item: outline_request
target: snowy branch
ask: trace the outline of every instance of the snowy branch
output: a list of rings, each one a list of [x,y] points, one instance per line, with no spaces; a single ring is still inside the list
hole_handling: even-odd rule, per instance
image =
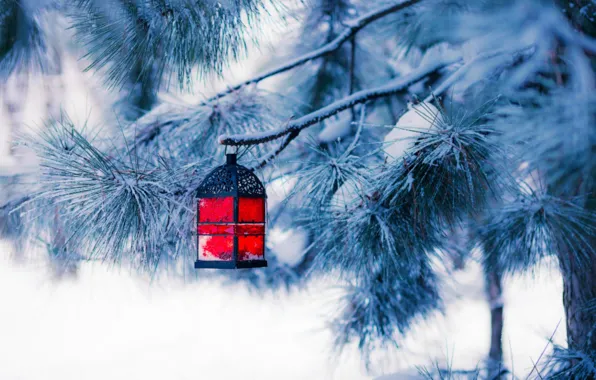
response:
[[[372,11],[346,24],[347,28],[333,40],[319,48],[283,64],[269,71],[238,84],[227,89],[198,104],[198,108],[206,106],[213,102],[237,91],[248,85],[256,84],[268,78],[287,71],[337,50],[347,41],[353,41],[354,36],[362,29],[371,23],[390,14],[397,12],[422,1],[423,0],[409,0],[407,1],[400,1],[391,5]],[[162,129],[167,127],[176,128],[182,123],[173,126],[171,122],[152,122],[141,130],[135,140],[135,146],[137,146],[148,143],[157,137]],[[152,111],[147,115],[154,115],[158,111]]]
[[[390,14],[397,12],[418,3],[423,0],[409,0],[396,3],[373,11],[359,18],[347,23],[347,28],[339,35],[335,39],[318,49],[296,58],[269,71],[229,88],[226,90],[217,94],[201,103],[201,105],[206,105],[231,93],[240,89],[245,86],[258,83],[265,79],[287,71],[315,59],[323,56],[339,49],[346,41],[350,40],[362,29],[371,23]]]
[[[403,91],[413,84],[433,73],[445,67],[461,61],[461,56],[455,56],[453,57],[447,57],[422,67],[408,75],[398,79],[387,85],[372,89],[357,92],[350,96],[332,103],[325,107],[297,119],[288,122],[285,127],[264,133],[254,134],[224,135],[219,138],[220,144],[233,146],[254,145],[274,140],[283,136],[290,134],[298,133],[308,127],[316,124],[358,104],[390,95]]]

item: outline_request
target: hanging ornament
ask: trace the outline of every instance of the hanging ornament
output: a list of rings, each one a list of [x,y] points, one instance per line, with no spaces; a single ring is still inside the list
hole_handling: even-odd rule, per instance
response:
[[[197,238],[198,256],[194,268],[212,268],[229,269],[267,267],[267,263],[264,252],[265,244],[266,193],[263,185],[252,171],[238,164],[236,154],[227,154],[227,164],[218,167],[209,174],[198,188],[197,195]]]
[[[443,120],[440,111],[430,103],[425,102],[414,105],[408,104],[408,111],[401,116],[392,130],[384,137],[384,150],[387,162],[392,162],[403,157],[406,152],[412,147],[419,135],[430,129],[435,127]]]

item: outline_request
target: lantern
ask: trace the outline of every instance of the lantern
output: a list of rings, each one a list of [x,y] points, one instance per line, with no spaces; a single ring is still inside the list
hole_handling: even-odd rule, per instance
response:
[[[198,256],[194,268],[212,268],[229,269],[266,267],[267,263],[264,256],[265,244],[264,239],[265,235],[266,193],[263,185],[252,171],[236,163],[236,154],[226,154],[227,164],[218,167],[211,172],[200,185],[197,192],[197,236]]]

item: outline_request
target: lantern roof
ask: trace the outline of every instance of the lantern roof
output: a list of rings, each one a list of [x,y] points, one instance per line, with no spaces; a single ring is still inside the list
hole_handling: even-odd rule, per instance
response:
[[[197,195],[200,197],[240,196],[245,197],[257,197],[266,198],[265,188],[256,175],[249,169],[241,165],[237,164],[236,154],[226,154],[226,164],[219,166],[209,173],[197,190]]]

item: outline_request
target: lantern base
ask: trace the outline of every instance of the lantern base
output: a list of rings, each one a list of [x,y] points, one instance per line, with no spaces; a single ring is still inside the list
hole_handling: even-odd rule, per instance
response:
[[[200,268],[223,269],[239,269],[258,268],[267,267],[267,260],[257,260],[235,261],[211,261],[199,260],[195,262],[194,268],[198,269]]]

